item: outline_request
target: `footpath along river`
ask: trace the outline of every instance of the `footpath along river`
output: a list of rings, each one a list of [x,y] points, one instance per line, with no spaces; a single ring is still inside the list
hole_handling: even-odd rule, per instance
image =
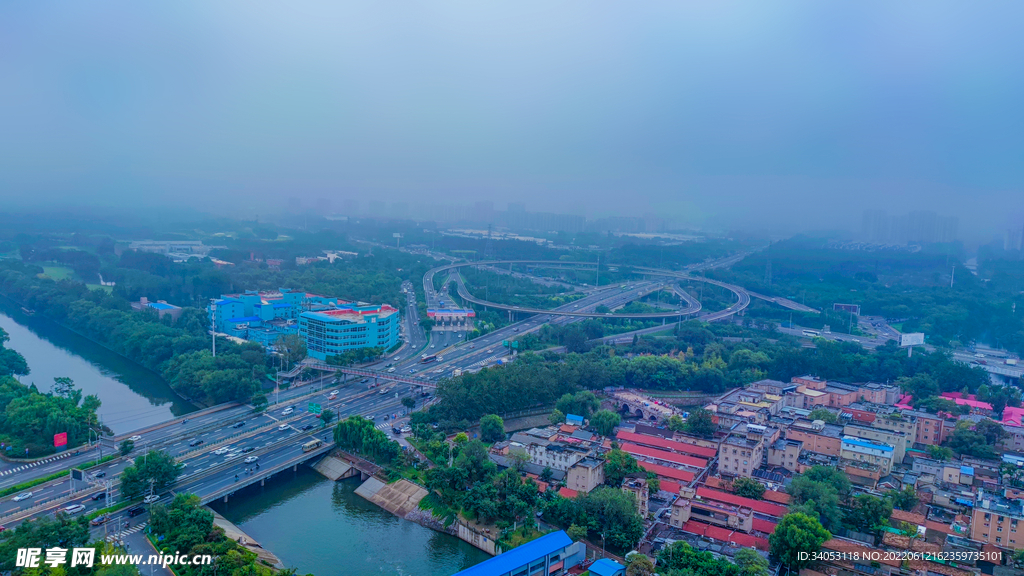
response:
[[[300,467],[296,474],[281,474],[262,487],[254,486],[233,496],[227,504],[218,501],[214,508],[279,557],[287,566],[297,568],[299,575],[309,573],[319,576],[419,575],[447,576],[491,557],[457,538],[398,518],[355,494],[356,480],[333,483],[307,467]],[[23,383],[34,383],[41,391],[48,391],[55,377],[69,376],[85,394],[96,394],[102,402],[100,412],[103,422],[119,434],[196,410],[178,397],[158,375],[38,315],[25,315],[14,302],[0,297],[0,325],[11,337],[6,346],[24,355],[32,373],[20,378]]]

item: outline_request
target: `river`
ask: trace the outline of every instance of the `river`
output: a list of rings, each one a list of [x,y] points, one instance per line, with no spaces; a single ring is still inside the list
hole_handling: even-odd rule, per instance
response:
[[[426,576],[446,576],[487,559],[489,555],[456,538],[398,518],[353,493],[359,482],[352,480],[333,483],[309,468],[301,467],[294,475],[280,474],[262,487],[255,486],[240,492],[227,503],[216,503],[217,510],[278,556],[287,566],[297,568],[299,574],[311,573],[317,576],[421,575]],[[119,434],[193,411],[194,407],[181,400],[158,375],[38,315],[27,315],[13,302],[0,297],[0,326],[11,336],[6,346],[23,354],[32,372],[20,380],[25,383],[35,383],[40,390],[48,390],[54,377],[69,376],[85,394],[96,394],[103,403],[99,411],[104,423]]]
[[[134,430],[194,411],[195,407],[178,397],[158,375],[63,327],[38,315],[28,315],[22,312],[19,306],[5,298],[0,298],[0,325],[11,337],[6,347],[17,351],[25,357],[30,369],[30,374],[19,379],[25,384],[34,383],[41,392],[49,391],[55,377],[70,377],[85,396],[91,394],[98,396],[102,403],[98,412],[103,423],[118,434]]]
[[[333,483],[308,467],[300,467],[298,472],[281,474],[269,481],[265,487],[253,486],[241,491],[226,503],[220,502],[210,505],[267,549],[273,552],[287,567],[296,569],[299,575],[310,573],[316,576],[366,576],[393,575],[448,576],[491,557],[487,554],[453,536],[437,532],[392,515],[354,493],[360,482],[355,478]]]

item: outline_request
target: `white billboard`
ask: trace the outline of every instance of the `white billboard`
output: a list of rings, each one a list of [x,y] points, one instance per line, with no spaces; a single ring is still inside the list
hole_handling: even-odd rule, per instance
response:
[[[903,347],[920,345],[924,344],[924,333],[907,333],[900,335],[900,346]]]

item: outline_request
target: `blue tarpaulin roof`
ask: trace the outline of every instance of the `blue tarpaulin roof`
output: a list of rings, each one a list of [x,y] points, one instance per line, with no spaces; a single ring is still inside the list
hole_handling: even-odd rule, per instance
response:
[[[956,498],[955,500],[956,502],[966,506],[973,506],[973,502],[970,500],[963,498]]]
[[[589,570],[592,575],[599,576],[613,576],[623,571],[626,567],[610,559],[604,558],[595,562],[590,566]]]
[[[961,474],[973,476],[974,474],[974,468],[971,466],[962,465],[960,469]]]
[[[178,307],[166,303],[158,302],[152,302],[148,303],[149,307],[160,310],[170,310],[177,309]]]

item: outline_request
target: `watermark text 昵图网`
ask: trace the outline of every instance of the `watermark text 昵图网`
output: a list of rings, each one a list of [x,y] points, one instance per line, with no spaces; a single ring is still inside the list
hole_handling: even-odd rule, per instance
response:
[[[57,548],[21,548],[17,550],[16,567],[36,568],[43,564],[47,565],[53,568],[64,565],[93,567],[96,562],[96,550],[92,548],[75,548],[71,549]],[[160,566],[165,568],[176,565],[213,565],[213,560],[211,555],[163,554],[100,554],[99,564],[104,566],[119,565],[147,565]]]

